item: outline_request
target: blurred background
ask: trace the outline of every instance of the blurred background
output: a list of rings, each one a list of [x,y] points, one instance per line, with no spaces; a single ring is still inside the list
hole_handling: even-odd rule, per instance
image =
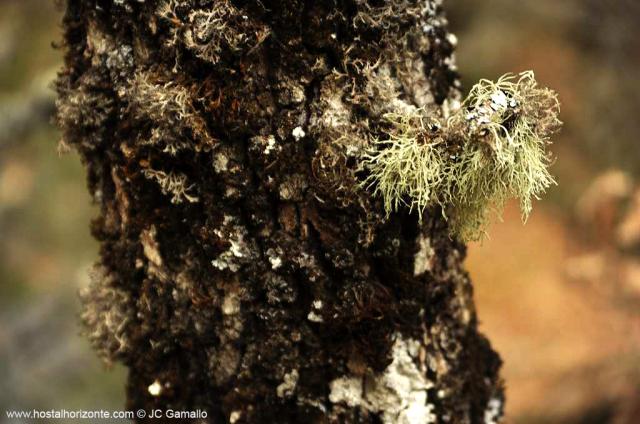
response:
[[[6,409],[97,409],[118,410],[123,408],[125,372],[119,367],[107,372],[84,338],[79,337],[77,289],[88,283],[88,269],[97,256],[98,248],[88,232],[89,220],[96,215],[86,189],[84,173],[77,153],[59,155],[56,148],[59,135],[49,122],[55,99],[50,84],[61,64],[61,52],[52,48],[52,43],[60,40],[60,13],[51,0],[0,0],[0,414],[0,422],[4,422]]]
[[[553,148],[557,160],[552,170],[559,183],[535,208],[526,226],[521,223],[517,205],[508,206],[503,222],[494,224],[486,241],[470,246],[467,265],[475,286],[481,326],[503,358],[507,393],[507,423],[640,423],[640,140],[640,83],[637,79],[640,56],[640,3],[636,0],[446,0],[451,25],[459,40],[457,59],[466,89],[480,78],[495,79],[503,73],[534,69],[540,82],[559,91],[565,125]],[[77,289],[87,283],[88,270],[97,255],[97,245],[89,236],[88,223],[96,213],[87,194],[82,167],[76,153],[57,154],[58,132],[49,124],[54,98],[48,86],[61,62],[60,52],[52,49],[51,43],[59,40],[59,13],[49,0],[0,0],[0,410],[39,408],[121,409],[124,402],[125,371],[117,366],[107,371],[79,335]]]
[[[507,423],[640,423],[640,138],[640,0],[447,0],[451,25],[459,40],[457,62],[466,89],[480,78],[494,79],[504,73],[533,69],[541,83],[559,92],[565,126],[552,149],[556,158],[552,171],[559,183],[536,206],[526,226],[522,226],[516,204],[506,210],[503,223],[497,223],[489,230],[489,240],[470,246],[467,266],[473,280],[481,327],[504,360],[503,376],[507,386]]]

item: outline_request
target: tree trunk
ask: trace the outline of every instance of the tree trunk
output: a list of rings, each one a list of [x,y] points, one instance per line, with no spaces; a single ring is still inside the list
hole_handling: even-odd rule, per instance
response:
[[[120,361],[128,367],[128,409],[204,410],[207,422],[264,423],[364,423],[497,422],[502,412],[503,394],[498,372],[501,360],[478,330],[471,283],[462,266],[465,245],[451,239],[440,209],[428,209],[422,222],[409,210],[386,217],[382,202],[364,186],[360,158],[386,125],[382,115],[418,107],[444,117],[460,98],[452,54],[456,38],[449,33],[440,0],[67,0],[64,20],[66,64],[58,80],[58,119],[64,143],[79,150],[87,169],[90,190],[101,211],[91,227],[102,248],[91,286],[83,294],[83,317],[91,341],[106,361]]]

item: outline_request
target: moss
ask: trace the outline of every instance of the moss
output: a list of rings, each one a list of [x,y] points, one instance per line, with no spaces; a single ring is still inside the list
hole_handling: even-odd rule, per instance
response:
[[[462,106],[447,119],[429,117],[420,109],[385,115],[390,127],[383,131],[387,137],[374,141],[374,148],[364,155],[362,165],[369,173],[362,184],[382,197],[387,215],[403,206],[417,212],[420,220],[426,208],[440,205],[450,222],[451,232],[464,240],[473,240],[481,237],[493,213],[499,213],[508,198],[519,198],[524,221],[532,211],[532,199],[537,199],[555,182],[548,170],[552,160],[546,149],[551,137],[560,127],[558,102],[555,92],[538,86],[531,71],[516,76],[509,74],[502,77],[496,82],[482,80],[474,86]]]

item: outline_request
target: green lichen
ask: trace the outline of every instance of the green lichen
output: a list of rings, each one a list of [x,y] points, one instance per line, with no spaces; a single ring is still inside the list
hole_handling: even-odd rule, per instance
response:
[[[492,216],[499,213],[509,198],[519,198],[524,221],[532,210],[532,199],[537,199],[555,182],[548,169],[552,159],[546,149],[551,137],[560,127],[558,96],[550,89],[538,87],[532,71],[516,75],[506,74],[496,82],[482,80],[474,86],[460,109],[447,119],[427,117],[421,109],[385,115],[389,127],[385,131],[386,137],[375,141],[374,146],[363,158],[363,168],[369,172],[363,185],[382,197],[387,215],[403,206],[418,212],[419,220],[427,207],[439,205],[450,223],[451,232],[464,240],[475,240],[482,236]]]
[[[420,114],[420,109],[402,114],[392,113],[385,115],[385,119],[392,124],[392,129],[388,132],[389,138],[382,140],[373,140],[377,148],[365,154],[364,161],[371,173],[366,180],[366,186],[373,189],[374,193],[382,196],[387,215],[405,205],[412,210],[416,209],[421,219],[424,208],[429,205],[442,202],[439,190],[445,186],[447,162],[441,144],[445,140],[428,136],[428,125],[437,126],[435,121],[428,123]]]

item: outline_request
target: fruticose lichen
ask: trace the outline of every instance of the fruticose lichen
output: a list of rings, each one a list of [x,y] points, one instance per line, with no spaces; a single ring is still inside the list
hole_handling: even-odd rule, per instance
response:
[[[185,19],[180,19],[177,9],[189,7],[189,2],[182,0],[171,0],[159,4],[157,14],[161,19],[167,21],[172,27],[171,36],[166,42],[167,47],[174,47],[181,44],[201,59],[213,63],[219,62],[224,51],[237,52],[248,46],[255,47],[264,41],[269,32],[265,27],[253,27],[247,17],[228,0],[215,1],[209,8],[192,10]]]
[[[492,212],[499,212],[508,198],[519,198],[524,221],[532,210],[532,198],[537,198],[555,182],[548,170],[552,160],[546,149],[551,137],[560,128],[558,96],[550,89],[539,87],[531,70],[518,75],[506,74],[496,82],[482,80],[474,86],[464,103],[447,118],[426,116],[422,109],[412,109],[385,115],[390,128],[383,130],[386,137],[373,141],[375,148],[364,155],[363,166],[369,173],[362,185],[382,196],[387,215],[403,206],[418,212],[420,220],[426,208],[440,206],[445,216],[449,218],[451,232],[466,241],[482,237]]]
[[[106,363],[110,364],[116,359],[122,359],[130,350],[130,331],[131,319],[134,302],[129,293],[119,286],[117,282],[104,267],[96,266],[91,273],[91,285],[79,292],[85,306],[80,317],[86,329],[86,333],[92,345],[98,352],[100,356]]]

